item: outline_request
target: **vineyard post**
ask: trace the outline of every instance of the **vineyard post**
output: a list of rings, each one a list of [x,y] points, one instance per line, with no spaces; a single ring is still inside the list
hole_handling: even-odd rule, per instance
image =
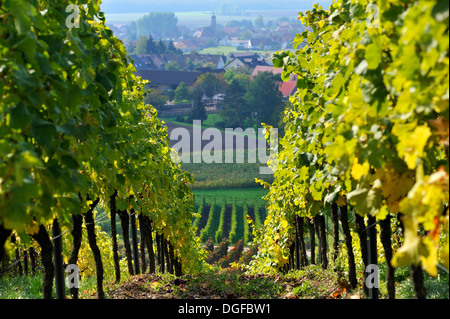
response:
[[[354,213],[355,219],[355,228],[359,238],[360,242],[360,247],[361,257],[363,261],[364,267],[364,269],[368,269],[367,268],[370,263],[369,262],[368,252],[367,227],[364,218],[356,212]],[[368,297],[369,293],[367,285],[363,284],[363,285],[364,294]],[[363,271],[363,283],[365,283],[367,278],[367,272]]]
[[[300,266],[305,268],[308,264],[307,254],[306,249],[304,238],[304,217],[298,217],[298,235],[300,254]]]
[[[149,269],[150,273],[155,273],[156,270],[155,255],[153,248],[153,243],[152,226],[152,222],[149,216],[145,216],[146,217],[143,217],[144,221],[142,230],[143,229],[145,229],[146,236],[145,234],[146,242],[146,244],[149,257]]]
[[[353,251],[352,237],[351,232],[349,227],[348,216],[348,209],[346,205],[342,206],[339,206],[340,212],[339,216],[341,223],[342,228],[345,238],[345,242],[347,250],[348,268],[349,266],[348,276],[351,287],[356,289],[357,285],[356,268],[355,259]]]
[[[113,195],[111,195],[110,200],[110,212],[111,232],[112,242],[113,256],[115,272],[115,280],[117,283],[120,282],[121,275],[120,274],[119,258],[118,253],[117,232],[116,219],[117,209],[116,204],[117,190],[115,190]]]
[[[62,250],[62,236],[60,226],[57,218],[55,218],[53,222],[52,231],[54,256],[55,272],[55,276],[56,298],[59,299],[65,299],[65,283],[64,274],[65,274],[63,265]]]
[[[24,267],[24,271],[26,276],[28,276],[29,272],[28,261],[28,255],[27,250],[23,250]]]
[[[121,224],[122,230],[123,241],[124,243],[128,270],[130,275],[134,276],[134,271],[133,266],[131,249],[130,245],[129,232],[129,222],[130,224],[129,216],[127,210],[118,210],[118,212]]]
[[[173,268],[173,252],[171,249],[170,243],[166,240],[165,247],[167,255],[167,267],[169,275],[174,273]]]
[[[339,253],[339,220],[338,207],[337,203],[333,203],[331,206],[331,210],[330,211],[331,217],[333,224],[333,261],[335,262]]]
[[[143,274],[146,272],[147,265],[146,262],[146,256],[145,252],[146,244],[146,237],[147,235],[145,229],[144,223],[144,219],[142,214],[139,214],[138,217],[139,222],[140,238],[140,244],[141,262],[142,260],[141,266],[141,270]]]
[[[315,259],[315,231],[314,218],[310,218],[308,223],[310,239],[310,263],[311,265],[316,264]]]
[[[68,264],[75,265],[77,264],[79,252],[82,244],[82,231],[83,215],[78,215],[72,214],[72,232],[71,230],[72,237],[72,247],[68,261]],[[77,287],[74,286],[69,289],[71,296],[72,294],[72,299],[78,299],[78,291],[79,291]]]
[[[298,270],[300,269],[300,251],[299,244],[300,246],[299,239],[299,217],[300,216],[296,215],[294,225],[295,223],[295,269]]]
[[[394,276],[395,272],[395,268],[393,267],[391,262],[393,257],[393,252],[391,244],[391,215],[388,215],[384,220],[380,220],[380,240],[383,246],[384,250],[385,258],[387,263],[386,276],[386,281],[388,293],[388,299],[395,299],[395,278]]]
[[[165,267],[164,263],[165,258],[164,253],[164,236],[161,232],[160,237],[160,248],[159,246],[160,254],[160,259],[161,257],[160,263],[160,267],[161,273],[165,273]]]
[[[85,224],[87,231],[87,236],[88,242],[94,257],[96,267],[97,287],[97,295],[98,299],[104,299],[105,295],[103,289],[103,276],[104,272],[102,259],[101,257],[101,253],[96,241],[95,224],[93,213],[94,208],[96,207],[100,200],[96,198],[90,206],[90,209],[84,214]],[[87,198],[89,201],[89,196]]]
[[[2,224],[0,224],[0,264],[2,264],[5,260],[7,256],[6,253],[5,249],[5,245],[6,241],[11,234],[13,230],[7,229],[6,230]]]
[[[21,276],[23,275],[23,271],[22,264],[20,260],[20,251],[16,246],[15,251],[16,265],[14,268],[16,269],[18,275]],[[13,234],[11,237],[11,243],[16,243],[16,236]]]
[[[377,240],[376,221],[375,217],[369,215],[368,220],[368,264],[375,268],[378,266],[377,255]],[[378,299],[378,283],[379,279],[378,275],[378,271],[376,271],[376,278],[374,279],[376,282],[368,287],[369,293],[369,299]]]
[[[34,248],[35,247],[30,247],[28,251],[30,256],[31,271],[34,275],[35,274],[36,268],[36,252]]]
[[[136,212],[133,208],[132,210],[131,208],[130,213],[131,230],[132,236],[133,253],[134,265],[134,274],[137,275],[140,273],[139,256],[138,244],[137,235],[136,220],[135,216]]]
[[[54,275],[53,253],[53,245],[46,228],[42,223],[39,227],[39,231],[30,237],[37,241],[41,248],[41,254],[42,264],[44,268],[42,291],[43,299],[52,299],[52,291]]]

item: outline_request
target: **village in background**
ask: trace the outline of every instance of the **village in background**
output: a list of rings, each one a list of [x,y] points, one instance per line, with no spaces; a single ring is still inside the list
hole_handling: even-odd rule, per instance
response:
[[[192,123],[192,119],[205,120],[209,114],[215,114],[211,124],[220,127],[236,127],[240,125],[254,126],[260,121],[275,125],[279,123],[280,115],[289,97],[296,89],[296,78],[292,77],[286,82],[281,81],[281,69],[275,69],[272,64],[272,54],[278,50],[293,49],[293,41],[297,33],[303,32],[304,28],[298,19],[296,11],[246,11],[237,6],[222,5],[218,9],[206,12],[153,12],[146,14],[109,14],[108,25],[124,43],[126,47],[139,76],[149,81],[148,88],[152,89],[145,102],[156,107],[161,118]],[[244,98],[258,75],[265,77],[265,82],[269,81],[276,90],[271,90],[274,96],[266,100],[275,101],[275,105],[267,106],[270,110],[258,110],[266,106],[248,105],[259,101],[249,101]],[[236,83],[230,85],[234,79]]]

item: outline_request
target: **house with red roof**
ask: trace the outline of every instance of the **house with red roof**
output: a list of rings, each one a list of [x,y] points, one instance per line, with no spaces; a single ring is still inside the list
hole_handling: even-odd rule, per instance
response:
[[[291,74],[289,81],[286,82],[282,81],[279,86],[279,89],[283,96],[283,98],[287,100],[292,94],[296,92],[298,75],[294,74]],[[271,73],[275,75],[280,75],[280,78],[283,70],[282,68],[275,68],[272,66],[256,66],[252,73],[250,77],[252,81],[256,75],[261,72],[267,72]]]
[[[280,83],[279,90],[280,90],[282,94],[284,99],[289,99],[290,96],[296,92],[297,86],[297,81],[287,81],[289,82],[284,82]]]

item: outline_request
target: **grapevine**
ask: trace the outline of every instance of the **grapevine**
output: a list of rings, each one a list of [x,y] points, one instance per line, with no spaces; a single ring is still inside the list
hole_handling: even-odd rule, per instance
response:
[[[55,218],[65,227],[72,228],[72,217],[91,211],[97,205],[109,210],[110,197],[114,194],[118,211],[134,211],[140,215],[150,217],[154,229],[170,242],[185,271],[199,271],[203,263],[203,253],[191,223],[194,212],[194,197],[189,186],[193,181],[192,177],[171,161],[166,130],[157,118],[156,109],[143,103],[146,82],[134,75],[135,70],[122,43],[105,24],[104,14],[100,10],[99,1],[70,1],[80,9],[79,29],[66,27],[64,14],[68,1],[0,1],[0,95],[2,99],[0,106],[0,225],[3,233],[16,233],[25,242],[30,242],[30,235],[46,243],[46,228]],[[6,239],[2,236],[1,253]]]
[[[290,74],[298,74],[297,92],[289,99],[293,107],[285,111],[285,134],[280,141],[278,165],[273,184],[258,181],[270,189],[266,199],[269,205],[265,228],[256,240],[260,246],[257,259],[252,263],[251,270],[257,272],[274,272],[287,264],[295,229],[293,221],[295,216],[311,218],[329,214],[332,204],[341,207],[341,214],[348,208],[359,216],[374,216],[378,223],[397,215],[404,228],[404,241],[402,247],[395,251],[390,263],[395,267],[420,266],[432,276],[436,276],[441,263],[448,271],[448,141],[449,101],[448,6],[439,1],[404,0],[398,1],[336,0],[327,11],[316,4],[312,10],[299,14],[299,19],[308,29],[294,39],[297,51],[278,51],[274,56],[274,67],[283,68],[283,78],[289,78]],[[374,16],[373,7],[380,13]],[[306,47],[298,47],[305,41]]]

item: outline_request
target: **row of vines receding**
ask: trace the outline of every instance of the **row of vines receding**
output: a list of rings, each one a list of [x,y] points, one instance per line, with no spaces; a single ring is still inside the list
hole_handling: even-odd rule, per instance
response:
[[[95,228],[94,209],[99,208],[109,213],[114,229],[116,214],[124,226],[130,219],[135,226],[137,221],[143,238],[151,241],[152,231],[160,245],[180,272],[195,272],[200,270],[204,262],[204,254],[191,223],[194,216],[194,198],[190,188],[193,178],[172,161],[166,129],[156,117],[156,109],[143,103],[146,83],[134,75],[135,70],[122,43],[106,25],[104,14],[100,10],[100,1],[94,0],[55,1],[5,0],[0,3],[0,260],[7,269],[8,260],[15,257],[8,240],[12,233],[17,248],[27,251],[31,245],[41,254],[44,271],[43,298],[51,298],[54,267],[52,260],[52,252],[55,236],[49,234],[50,228],[56,222],[64,233],[71,232],[72,248],[64,263],[79,264],[83,219],[90,248],[95,258],[98,297],[103,298],[103,264],[100,252],[103,240]],[[70,3],[79,9],[78,27],[70,27],[66,20],[70,14],[65,10]],[[116,254],[117,238],[113,233],[114,254]],[[137,235],[132,228],[132,238]]]
[[[256,241],[259,246],[258,254],[249,269],[254,272],[273,272],[289,265],[290,248],[298,241],[299,227],[307,224],[304,220],[318,222],[324,215],[331,218],[335,232],[341,227],[348,253],[348,281],[353,287],[356,283],[352,235],[362,232],[359,254],[366,255],[367,228],[379,228],[385,258],[388,265],[389,297],[395,296],[393,280],[396,267],[411,267],[412,273],[420,273],[422,269],[432,276],[437,276],[439,270],[448,273],[449,247],[448,239],[449,135],[449,26],[447,1],[398,0],[384,1],[354,0],[335,0],[328,11],[317,5],[312,10],[299,14],[299,19],[308,29],[294,39],[295,51],[280,51],[274,55],[274,67],[283,68],[282,78],[288,79],[291,74],[298,74],[297,91],[290,99],[292,106],[285,111],[285,135],[280,139],[278,159],[272,159],[271,165],[276,172],[274,183],[259,182],[270,190],[265,198],[268,202],[268,218]],[[391,220],[396,221],[400,234],[392,232]],[[424,297],[423,287],[416,285],[417,296]],[[353,221],[349,229],[349,217]]]

